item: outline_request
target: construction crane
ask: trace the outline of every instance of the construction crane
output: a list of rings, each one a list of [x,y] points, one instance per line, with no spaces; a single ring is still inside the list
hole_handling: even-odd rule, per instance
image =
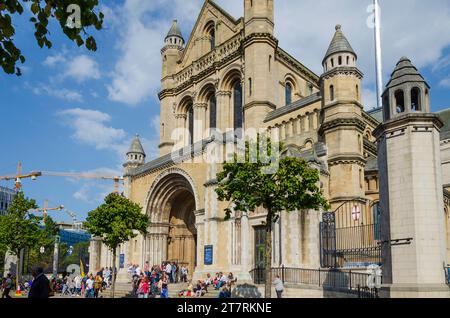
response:
[[[90,179],[109,180],[113,180],[114,182],[114,193],[119,193],[119,185],[120,181],[122,181],[125,179],[123,177],[113,176],[106,176],[97,174],[89,173],[78,173],[58,172],[39,172],[41,176],[67,177],[71,178]]]
[[[49,211],[59,211],[64,210],[65,207],[63,205],[57,206],[59,207],[49,208],[48,205],[48,200],[45,200],[44,205],[44,207],[42,208],[31,210],[29,211],[34,212],[39,212],[43,213],[43,222],[45,225],[46,218],[48,214]]]
[[[18,192],[22,187],[21,180],[30,178],[33,181],[37,179],[37,177],[41,176],[43,174],[40,172],[32,172],[24,174],[22,174],[22,163],[18,161],[17,171],[16,175],[2,176],[0,176],[0,181],[3,180],[7,181],[14,180],[15,182],[15,188]]]

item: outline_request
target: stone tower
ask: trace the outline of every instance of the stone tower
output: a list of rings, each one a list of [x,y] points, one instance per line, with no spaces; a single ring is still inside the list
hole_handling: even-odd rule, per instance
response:
[[[397,65],[383,95],[383,111],[385,121],[374,131],[378,144],[378,158],[380,185],[383,270],[383,293],[391,297],[450,297],[450,289],[445,284],[445,276],[443,266],[445,261],[446,247],[444,232],[443,189],[442,187],[440,149],[440,130],[443,125],[438,116],[430,113],[429,96],[430,87],[408,58],[402,58]],[[413,239],[409,245],[390,245],[391,240]]]
[[[131,183],[130,172],[135,169],[145,164],[146,155],[139,137],[139,135],[136,135],[132,142],[132,143],[127,153],[127,160],[123,166],[124,168],[124,195],[128,198],[130,198],[130,187]]]
[[[245,36],[244,44],[245,56],[245,65],[243,85],[245,124],[245,128],[262,128],[266,115],[271,111],[276,109],[275,94],[274,87],[277,87],[274,74],[275,71],[274,66],[275,52],[278,42],[273,35],[274,25],[274,7],[273,0],[245,0],[244,4]]]
[[[161,51],[162,61],[162,70],[161,91],[159,95],[160,101],[160,141],[160,156],[170,153],[174,144],[170,136],[175,128],[176,121],[172,118],[173,106],[175,102],[175,98],[171,90],[175,85],[173,75],[177,73],[178,69],[178,64],[184,51],[185,41],[179,28],[177,20],[174,20],[170,29],[165,39],[164,46]]]
[[[320,131],[328,147],[328,161],[330,176],[330,201],[333,207],[345,201],[362,199],[365,195],[364,182],[364,170],[366,162],[363,153],[363,139],[365,124],[362,115],[363,107],[361,103],[360,89],[363,75],[357,67],[357,55],[342,31],[341,26],[337,24],[335,34],[323,60],[324,72],[320,79],[323,107],[323,121]]]

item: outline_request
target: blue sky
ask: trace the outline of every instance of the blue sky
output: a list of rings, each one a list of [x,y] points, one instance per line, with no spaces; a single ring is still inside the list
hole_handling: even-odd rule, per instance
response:
[[[33,26],[26,15],[15,17],[16,34],[15,41],[26,57],[22,78],[0,73],[1,148],[0,175],[8,175],[14,172],[18,161],[22,161],[24,171],[100,172],[110,175],[120,174],[124,154],[135,133],[140,133],[149,159],[157,155],[159,106],[157,98],[161,70],[160,49],[173,18],[179,19],[184,36],[187,41],[203,0],[121,0],[117,1],[101,1],[101,9],[106,15],[105,29],[99,32],[91,31],[97,40],[98,51],[94,53],[77,47],[63,36],[56,26],[52,25],[51,39],[54,45],[52,49],[40,49],[33,38]],[[365,25],[370,13],[366,11],[372,0],[285,0],[276,2],[276,34],[282,47],[319,75],[321,71],[320,63],[334,32],[334,24],[340,24],[359,57],[359,66],[365,74],[364,87],[364,102],[369,110],[375,103],[373,40],[372,30]],[[383,33],[383,58],[385,83],[397,60],[404,55],[410,57],[432,87],[432,110],[437,111],[450,107],[450,3],[446,0],[425,1],[413,0],[382,1]],[[92,180],[73,180],[65,178],[43,177],[34,182],[23,181],[25,193],[42,204],[46,198],[51,206],[62,204],[78,214],[79,219],[84,219],[89,211],[98,205],[104,195],[112,191],[113,182]],[[217,0],[236,18],[243,13],[241,0]],[[70,221],[67,216],[57,212],[51,215],[59,220]],[[11,182],[0,182],[2,186],[13,186]]]

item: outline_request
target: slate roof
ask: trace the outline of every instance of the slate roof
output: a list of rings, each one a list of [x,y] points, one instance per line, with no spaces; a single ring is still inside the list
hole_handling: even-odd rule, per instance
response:
[[[311,95],[286,106],[284,106],[273,111],[268,114],[265,119],[265,122],[267,122],[299,109],[319,101],[322,99],[320,92],[318,92]]]
[[[444,127],[442,127],[441,132],[441,139],[450,139],[450,108],[437,113],[441,119],[444,123]]]
[[[127,153],[127,155],[131,153],[142,154],[145,156],[145,152],[141,143],[140,139],[138,135],[137,134],[133,141]]]
[[[406,57],[402,57],[396,66],[387,85],[386,86],[386,90],[408,82],[420,82],[425,83],[429,87],[422,75],[421,75],[417,69],[412,63],[410,59]]]
[[[343,33],[341,25],[337,25],[335,34],[330,44],[326,54],[323,61],[324,61],[330,56],[336,53],[345,52],[351,53],[355,55],[356,56],[357,55],[353,49],[349,42]]]
[[[172,24],[171,28],[168,33],[166,37],[166,39],[170,37],[175,36],[180,38],[184,41],[180,28],[179,28],[177,20],[174,20]]]

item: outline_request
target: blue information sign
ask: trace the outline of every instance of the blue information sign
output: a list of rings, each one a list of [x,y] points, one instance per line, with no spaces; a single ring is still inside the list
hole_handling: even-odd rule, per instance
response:
[[[211,245],[207,245],[209,246],[205,246],[204,251],[204,264],[207,265],[212,265],[213,263],[213,246]]]
[[[119,260],[120,264],[120,269],[123,269],[125,266],[125,254],[120,254],[120,262]]]

